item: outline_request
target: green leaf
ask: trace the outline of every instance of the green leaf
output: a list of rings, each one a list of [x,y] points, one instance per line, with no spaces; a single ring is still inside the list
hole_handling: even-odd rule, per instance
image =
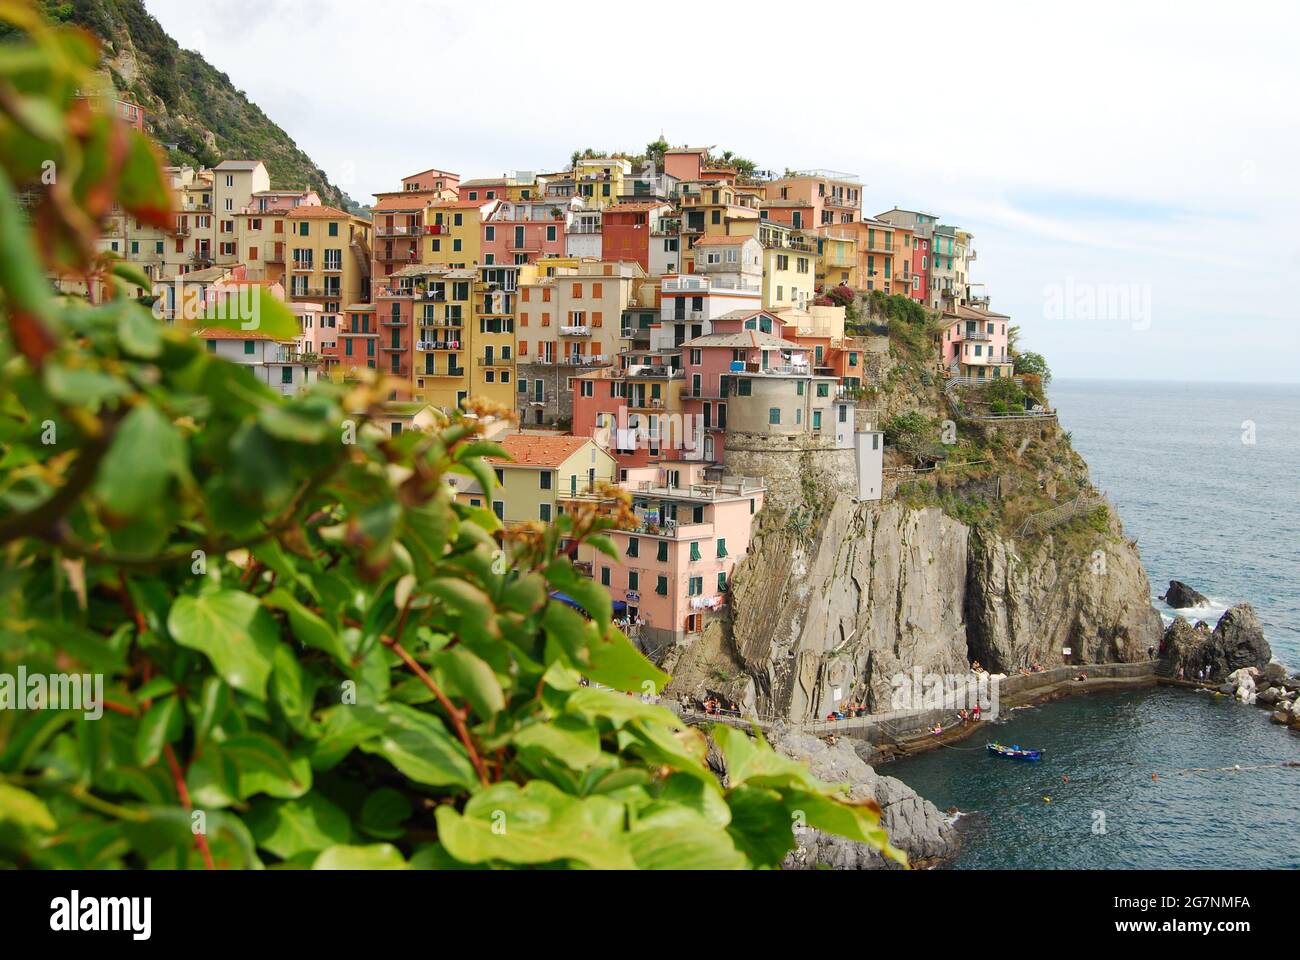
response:
[[[596,763],[601,757],[599,732],[592,726],[574,717],[562,716],[552,721],[535,723],[526,727],[513,737],[514,744],[521,750],[540,750],[552,756],[572,769],[582,771]]]
[[[175,600],[168,617],[168,630],[179,645],[203,652],[211,661],[215,669],[230,686],[259,700],[265,700],[267,681],[270,675],[278,633],[275,622],[254,596],[235,590],[223,589],[196,597],[185,595]]]
[[[55,831],[57,825],[52,815],[44,803],[36,795],[0,781],[0,822],[6,821],[17,824],[20,828],[47,831]]]
[[[304,645],[328,653],[341,665],[351,667],[351,655],[339,635],[320,617],[310,610],[285,589],[278,586],[263,598],[263,603],[270,607],[284,611],[288,616],[290,628],[295,638]]]
[[[51,396],[63,402],[97,408],[103,401],[124,396],[131,391],[130,385],[121,379],[91,368],[73,368],[49,363],[44,370],[45,386]]]
[[[184,728],[184,714],[179,696],[170,695],[154,702],[142,718],[138,726],[135,743],[135,755],[138,766],[149,767],[158,760],[165,745],[178,739]]]
[[[505,708],[505,698],[498,678],[487,663],[467,650],[456,648],[435,654],[434,661],[446,674],[461,696],[467,700],[476,715],[482,720],[489,720]]]
[[[393,788],[383,787],[368,795],[362,807],[360,818],[360,829],[371,836],[381,839],[394,840],[400,839],[404,834],[401,824],[412,816],[412,805],[405,795]]]
[[[695,810],[670,804],[661,804],[651,813],[640,816],[627,841],[638,867],[642,869],[697,870],[719,870],[742,869],[749,866],[749,861],[736,847],[732,837],[721,827],[711,822]]]
[[[496,861],[518,864],[539,864],[570,860],[595,869],[629,869],[637,866],[622,836],[624,805],[601,795],[580,799],[564,793],[547,781],[532,780],[522,788],[511,782],[498,783],[475,794],[459,814],[450,806],[439,806],[435,811],[440,842],[453,857],[465,863],[480,864]]]
[[[450,735],[442,721],[436,716],[399,703],[388,703],[375,708],[353,707],[349,709],[367,712],[370,716],[367,722],[376,722],[384,730],[380,736],[360,745],[363,751],[382,756],[408,777],[418,783],[434,786],[457,786],[472,788],[478,785],[476,774],[461,744]]]
[[[243,332],[255,332],[278,340],[293,340],[301,335],[300,321],[285,304],[279,300],[263,285],[252,285],[250,289],[242,289],[229,301],[210,304],[200,322],[203,327],[233,330]],[[233,308],[237,302],[240,308]],[[248,310],[243,308],[246,303]]]
[[[134,517],[154,508],[166,498],[171,480],[187,478],[189,474],[188,453],[184,440],[173,424],[151,405],[142,404],[134,408],[120,425],[112,446],[101,465],[95,489],[106,509],[119,517]]]
[[[639,652],[621,630],[611,627],[603,636],[597,635],[589,640],[589,660],[584,672],[590,680],[621,690],[648,695],[661,695],[671,677],[657,668]]]
[[[359,870],[408,869],[408,865],[398,850],[390,844],[377,844],[366,846],[350,846],[342,845],[330,847],[321,853],[314,862],[313,870]]]
[[[249,819],[249,827],[258,846],[286,860],[307,852],[321,851],[339,844],[348,844],[353,837],[347,813],[318,792],[312,792],[296,800],[263,802],[257,805]]]

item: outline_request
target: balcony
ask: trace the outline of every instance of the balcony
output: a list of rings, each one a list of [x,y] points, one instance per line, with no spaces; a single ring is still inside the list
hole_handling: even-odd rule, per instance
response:
[[[620,339],[637,340],[649,340],[651,331],[647,328],[638,327],[636,328],[623,328],[620,332]]]
[[[969,331],[960,334],[960,339],[964,341],[987,341],[991,340],[992,335],[985,331]]]
[[[483,367],[513,367],[515,364],[515,358],[489,357],[482,357],[477,359],[478,366]]]
[[[398,327],[405,327],[409,325],[409,321],[403,317],[395,317],[391,316],[380,317],[379,322],[381,326]]]
[[[591,327],[587,325],[561,325],[559,328],[560,335],[564,337],[591,337]]]
[[[401,252],[393,251],[376,252],[375,259],[382,262],[412,264],[420,262],[420,255],[418,251],[405,251]]]
[[[416,349],[420,351],[450,351],[454,350],[459,351],[462,347],[461,341],[457,340],[421,340],[416,342]]]
[[[666,538],[677,540],[694,540],[710,538],[714,535],[714,523],[697,523],[684,524],[671,520],[666,520],[660,524],[644,523],[637,527],[630,530],[619,530],[615,532]]]
[[[391,226],[376,226],[375,231],[376,238],[396,238],[421,236],[425,234],[425,227],[418,225],[393,225]]]
[[[283,248],[279,249],[273,249],[264,255],[263,259],[265,263],[272,264],[285,264],[285,254]]]
[[[718,481],[707,481],[682,487],[658,485],[650,481],[640,481],[633,493],[639,496],[653,496],[703,500],[715,500],[726,497],[745,496],[765,489],[765,480],[761,477],[739,476],[727,476]]]
[[[651,234],[657,236],[665,236],[676,235],[681,232],[681,220],[673,218],[662,218],[652,223]]]
[[[460,328],[464,325],[462,321],[459,317],[453,318],[431,318],[426,316],[419,318],[420,324],[425,327],[448,328]]]
[[[291,290],[290,297],[296,299],[325,300],[337,300],[342,298],[342,292],[340,288],[304,287],[299,287]]]
[[[189,224],[183,224],[177,223],[172,231],[175,236],[182,237],[189,236],[191,231]]]
[[[729,399],[729,395],[722,392],[718,389],[706,388],[702,387],[698,389],[688,386],[683,386],[679,394],[682,399],[699,399],[706,400],[721,401]]]
[[[274,363],[315,365],[323,361],[319,353],[291,350],[281,350],[275,356]]]
[[[311,260],[305,260],[296,258],[292,261],[291,270],[298,272],[312,272],[314,269],[314,262]]]

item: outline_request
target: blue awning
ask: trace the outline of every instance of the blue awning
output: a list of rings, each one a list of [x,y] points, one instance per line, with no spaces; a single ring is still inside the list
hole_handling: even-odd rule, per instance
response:
[[[579,611],[585,612],[581,604],[571,597],[559,591],[550,593],[551,598],[559,601]]]

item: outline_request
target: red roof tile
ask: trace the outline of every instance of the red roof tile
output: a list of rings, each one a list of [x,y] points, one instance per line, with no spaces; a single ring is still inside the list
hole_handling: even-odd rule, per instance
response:
[[[497,441],[512,459],[504,459],[493,457],[486,458],[489,462],[505,465],[548,467],[557,467],[589,442],[589,438],[563,435],[550,436],[515,434]]]

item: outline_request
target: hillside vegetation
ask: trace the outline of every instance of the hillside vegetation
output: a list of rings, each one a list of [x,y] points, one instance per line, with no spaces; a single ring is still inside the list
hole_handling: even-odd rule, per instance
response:
[[[104,70],[119,94],[145,108],[149,133],[164,146],[170,163],[212,166],[223,159],[242,158],[261,159],[267,164],[274,188],[315,188],[324,203],[356,211],[358,205],[330,181],[324,171],[294,143],[290,136],[234,86],[229,77],[209,64],[199,53],[181,48],[148,12],[142,0],[43,0],[42,5],[51,20],[85,27],[105,43]],[[0,40],[5,38],[6,28],[0,23]]]

